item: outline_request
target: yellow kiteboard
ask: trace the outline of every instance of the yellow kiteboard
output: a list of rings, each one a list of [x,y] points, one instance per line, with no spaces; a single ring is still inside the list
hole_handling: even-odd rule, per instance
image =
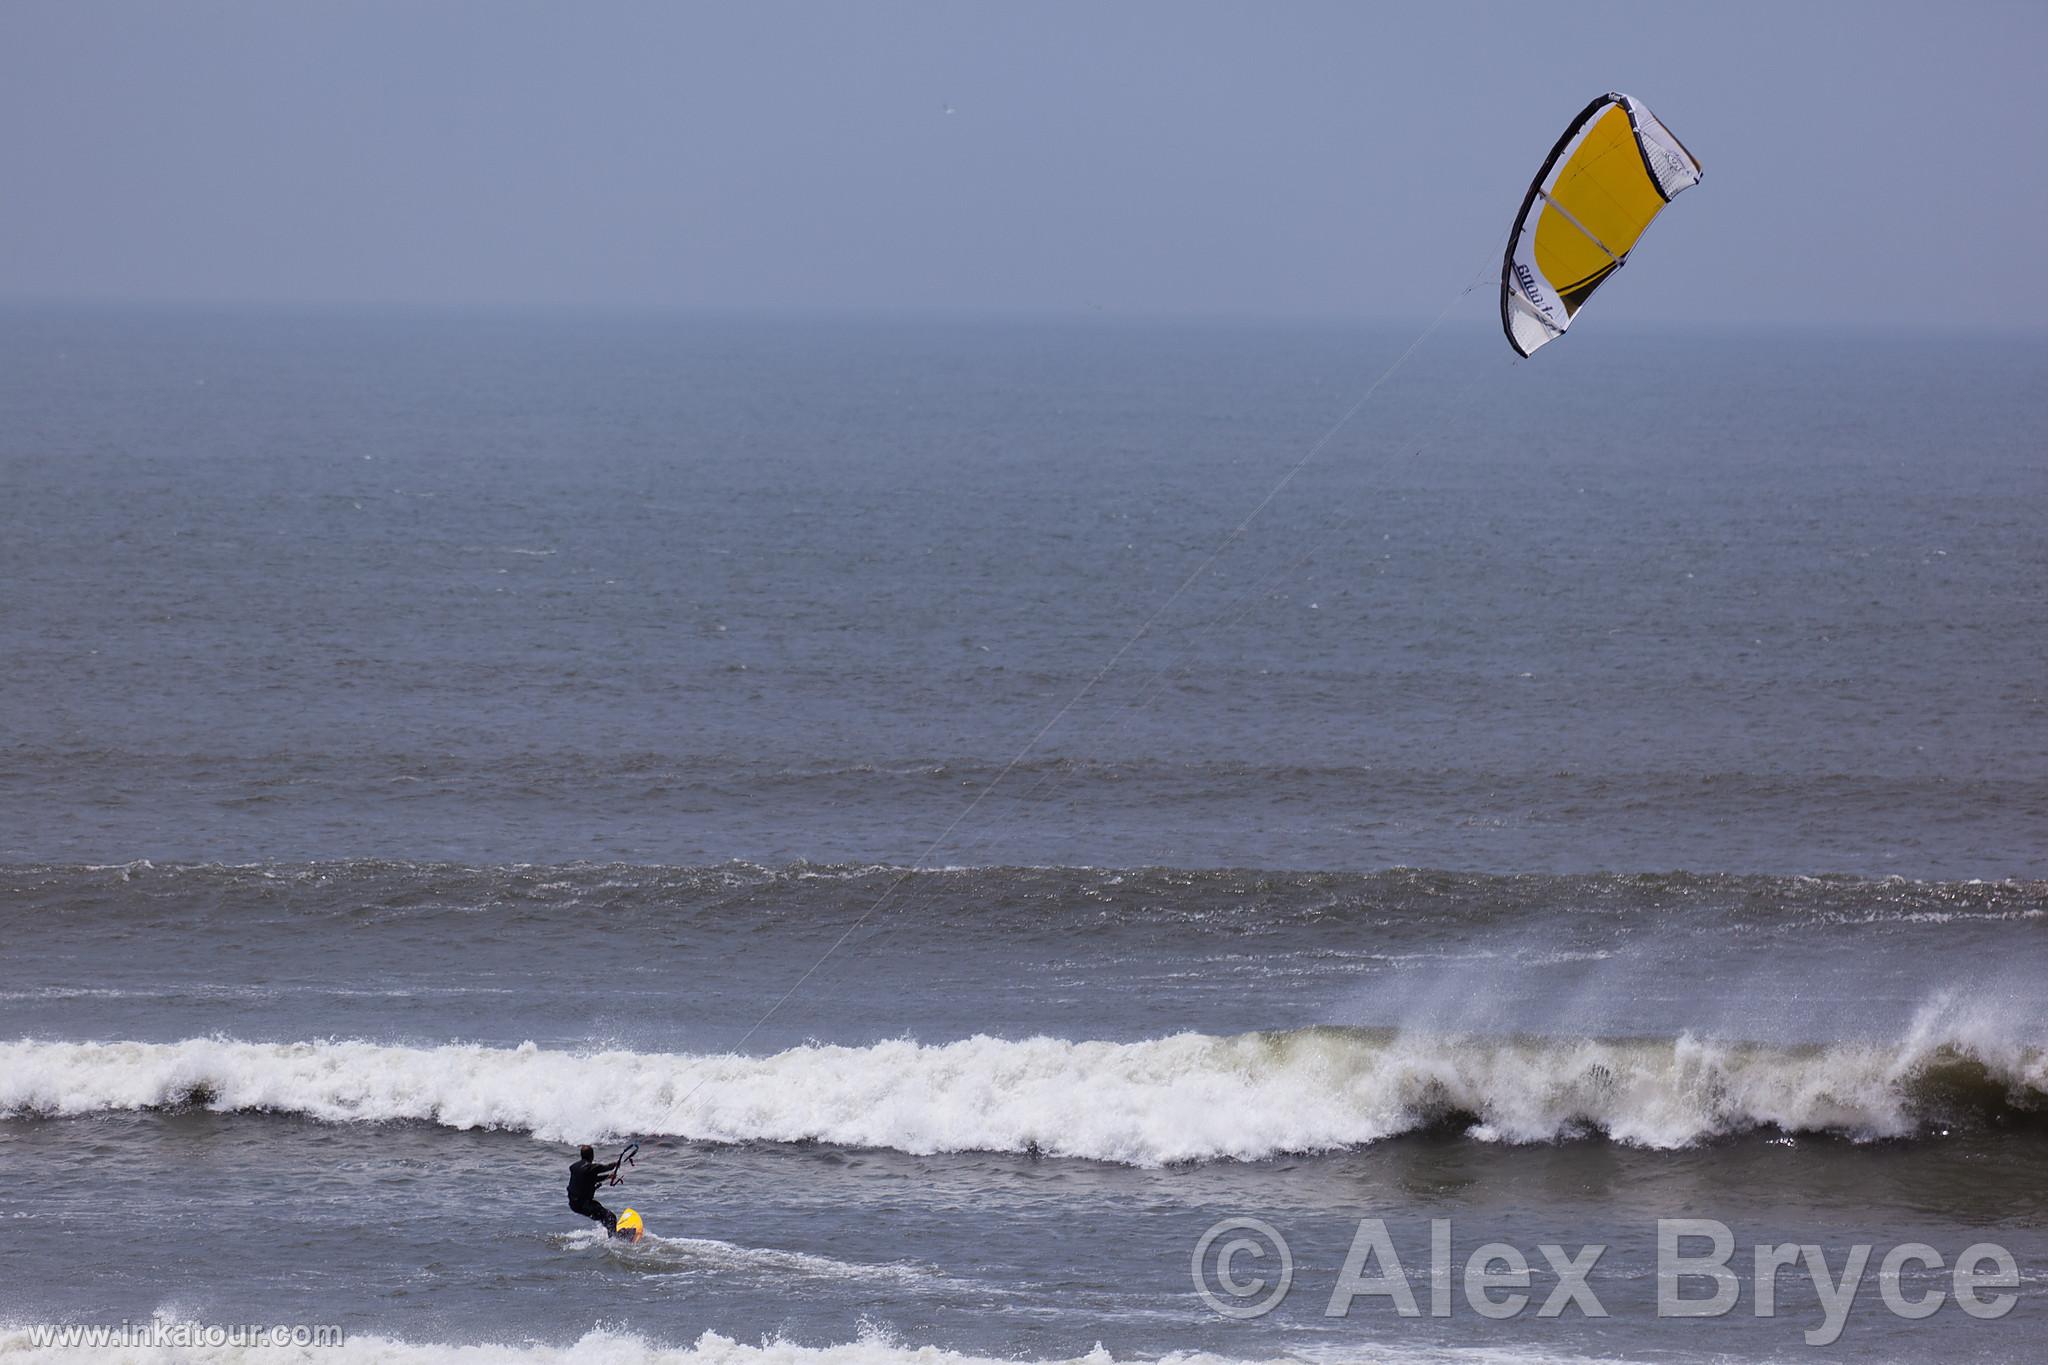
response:
[[[617,1239],[633,1242],[637,1242],[645,1236],[644,1224],[641,1216],[635,1209],[627,1208],[619,1215],[612,1236]]]

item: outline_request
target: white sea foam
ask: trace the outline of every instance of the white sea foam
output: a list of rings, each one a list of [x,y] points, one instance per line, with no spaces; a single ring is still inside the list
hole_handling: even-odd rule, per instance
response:
[[[1361,1145],[1446,1120],[1466,1121],[1477,1139],[1534,1143],[1594,1130],[1625,1143],[1665,1149],[1760,1127],[1890,1138],[1917,1131],[1935,1091],[2009,1092],[2031,1106],[2048,1093],[2048,1049],[1937,1002],[1897,1040],[1789,1048],[1684,1037],[1656,1040],[1506,1038],[1325,1029],[1219,1037],[1191,1033],[1132,1043],[977,1037],[939,1045],[897,1040],[864,1047],[810,1045],[763,1057],[448,1045],[415,1048],[356,1041],[258,1043],[208,1037],[172,1043],[17,1041],[0,1045],[0,1113],[62,1116],[185,1105],[298,1114],[326,1121],[424,1120],[456,1128],[510,1129],[561,1142],[612,1134],[732,1141],[817,1141],[922,1154],[973,1150],[1029,1152],[1151,1166],[1189,1160],[1259,1158]]]
[[[710,1238],[666,1237],[649,1233],[636,1242],[618,1241],[595,1227],[556,1235],[555,1244],[584,1251],[596,1251],[631,1262],[644,1269],[701,1272],[724,1280],[751,1276],[782,1285],[792,1278],[853,1281],[866,1285],[893,1285],[907,1290],[940,1286],[969,1288],[984,1295],[994,1291],[988,1285],[956,1279],[931,1266],[908,1262],[855,1262],[782,1249],[750,1247]]]
[[[235,1345],[168,1348],[148,1346],[96,1348],[90,1358],[125,1365],[454,1365],[509,1362],[513,1365],[1021,1365],[932,1346],[907,1346],[877,1332],[840,1345],[806,1346],[771,1339],[751,1345],[708,1331],[689,1345],[663,1345],[633,1333],[599,1328],[564,1346],[529,1343],[450,1344],[414,1343],[373,1334],[355,1334],[339,1345],[303,1346]],[[1555,1365],[1592,1358],[1551,1349],[1366,1345],[1314,1353],[1317,1365],[1348,1365],[1352,1362],[1397,1362],[1401,1365]],[[56,1365],[81,1359],[77,1346],[37,1345],[38,1334],[48,1328],[0,1325],[0,1360],[12,1365]],[[1099,1344],[1083,1356],[1023,1364],[1027,1365],[1254,1365],[1207,1353],[1178,1353],[1160,1357],[1116,1356]],[[1282,1357],[1267,1365],[1301,1365],[1302,1357]],[[1615,1357],[1603,1353],[1597,1360],[1618,1365]]]

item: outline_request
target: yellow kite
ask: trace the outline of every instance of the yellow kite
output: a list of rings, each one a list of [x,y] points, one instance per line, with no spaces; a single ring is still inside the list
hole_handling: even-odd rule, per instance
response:
[[[1666,203],[1702,178],[1699,163],[1647,107],[1626,94],[1610,93],[1597,98],[1582,111],[1556,143],[1530,187],[1517,216],[1502,266],[1501,319],[1510,344],[1524,357],[1563,334],[1586,299],[1620,266]]]

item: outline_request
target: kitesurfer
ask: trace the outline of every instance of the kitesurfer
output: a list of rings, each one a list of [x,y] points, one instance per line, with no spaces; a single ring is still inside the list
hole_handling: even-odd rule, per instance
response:
[[[567,1190],[568,1202],[571,1209],[578,1214],[602,1223],[610,1234],[616,1230],[617,1216],[596,1200],[595,1191],[604,1180],[618,1169],[619,1162],[596,1164],[592,1146],[584,1145],[579,1148],[579,1159],[570,1166]]]

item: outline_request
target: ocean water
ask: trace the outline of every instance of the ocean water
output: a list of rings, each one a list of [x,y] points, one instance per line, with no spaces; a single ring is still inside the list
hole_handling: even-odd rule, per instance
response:
[[[1635,331],[1587,326],[1534,361],[1511,363],[1478,293],[1396,365],[1419,329],[1322,326],[14,310],[0,334],[0,1358],[78,1359],[35,1335],[60,1324],[338,1324],[349,1344],[292,1353],[199,1345],[189,1359],[667,1359],[694,1365],[893,1365],[1019,1361],[2034,1359],[2048,1287],[2048,343],[2037,337]],[[1255,1217],[1289,1243],[1292,1289],[1256,1319],[1205,1303],[1190,1264],[1207,1229]],[[1724,1223],[1740,1299],[1722,1316],[1659,1315],[1660,1218]],[[609,1245],[561,1197],[574,1143],[638,1140],[640,1162],[606,1201],[642,1210],[653,1237]],[[1826,1346],[1827,1292],[1795,1263],[1761,1315],[1751,1247],[1806,1246],[1833,1273],[1874,1247]],[[1328,1313],[1363,1219],[1383,1224],[1421,1313],[1380,1292]],[[1465,1257],[1498,1241],[1535,1265],[1527,1311],[1496,1321],[1464,1296]],[[1995,1320],[1962,1311],[1950,1267],[1980,1243],[2011,1254],[2013,1307]],[[1606,1247],[1586,1280],[1607,1316],[1536,1314],[1558,1277],[1539,1245]],[[1433,1219],[1451,1228],[1448,1315],[1431,1316]],[[1939,1266],[1878,1268],[1902,1243],[1933,1247]],[[1884,1298],[1952,1293],[1918,1320]]]

